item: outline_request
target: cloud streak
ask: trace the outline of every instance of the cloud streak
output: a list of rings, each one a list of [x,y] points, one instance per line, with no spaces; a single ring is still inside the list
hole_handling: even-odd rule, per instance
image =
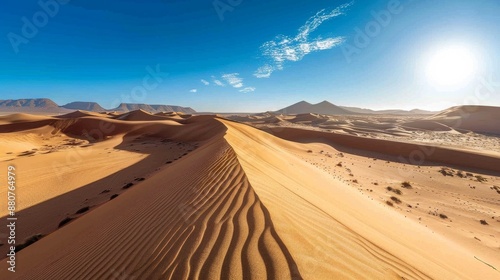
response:
[[[213,85],[221,87],[226,87],[224,86],[228,85],[236,89],[238,89],[239,92],[246,93],[252,92],[256,90],[256,88],[247,86],[248,87],[244,87],[243,78],[239,76],[241,75],[238,73],[225,73],[220,76],[220,78],[215,76],[211,76],[212,82]],[[201,82],[207,86],[211,84],[207,81],[201,78]]]
[[[263,56],[269,59],[268,63],[260,67],[254,72],[254,76],[258,78],[269,78],[274,71],[283,69],[285,62],[296,62],[301,60],[307,55],[313,52],[321,51],[331,49],[339,45],[345,41],[345,38],[341,36],[326,38],[318,37],[311,40],[310,34],[316,30],[322,23],[332,18],[342,15],[354,3],[352,2],[340,6],[328,12],[325,9],[321,10],[308,20],[304,25],[299,28],[297,34],[293,37],[289,37],[285,35],[279,35],[273,40],[264,43],[260,48]]]
[[[197,91],[197,89],[192,89],[190,90],[189,91],[189,92],[194,93],[198,92]]]
[[[214,76],[212,76],[212,80],[215,85],[223,87],[226,85],[223,83]]]
[[[254,87],[246,87],[244,88],[239,90],[239,92],[245,93],[254,92],[256,88]]]
[[[243,79],[239,77],[239,73],[233,73],[229,74],[223,74],[222,77],[227,83],[235,88],[239,88],[243,87]]]

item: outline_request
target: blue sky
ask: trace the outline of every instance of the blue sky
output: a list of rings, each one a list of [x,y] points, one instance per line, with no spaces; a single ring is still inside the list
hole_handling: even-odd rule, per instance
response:
[[[301,100],[306,100],[313,103],[328,100],[334,104],[379,109],[395,108],[410,109],[417,108],[437,110],[454,105],[479,104],[500,106],[500,0],[445,0],[441,1],[421,0],[356,1],[204,0],[187,1],[175,0],[124,1],[60,0],[23,1],[5,0],[0,13],[2,38],[0,42],[0,99],[48,97],[60,104],[75,101],[96,101],[108,109],[122,102],[184,105],[200,111],[235,112],[255,112],[279,109]],[[461,47],[474,60],[474,70],[454,85],[436,86],[429,77],[428,63],[457,46]],[[462,64],[458,56],[458,67],[472,68]],[[454,67],[444,65],[443,72]]]

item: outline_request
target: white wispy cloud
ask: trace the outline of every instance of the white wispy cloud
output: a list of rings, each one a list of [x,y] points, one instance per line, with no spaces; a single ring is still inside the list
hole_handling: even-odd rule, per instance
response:
[[[197,91],[197,89],[192,89],[190,90],[189,91],[189,92],[194,93],[198,92]]]
[[[239,77],[239,73],[233,73],[229,74],[223,74],[222,77],[227,83],[235,88],[239,88],[243,87],[243,79]]]
[[[266,64],[266,65],[263,66],[258,68],[256,72],[254,74],[255,77],[260,78],[269,78],[274,69],[271,65]]]
[[[223,87],[226,85],[223,83],[214,76],[212,76],[212,80],[215,85]]]
[[[203,79],[201,79],[201,83],[202,83],[206,86],[208,86],[210,83],[207,81]]]
[[[211,76],[212,82],[212,84],[216,86],[224,87],[227,85],[226,84],[237,89],[240,89],[237,91],[244,93],[252,92],[256,90],[256,88],[247,86],[248,87],[244,87],[243,78],[239,76],[241,75],[238,73],[225,73],[227,74],[223,74],[219,77],[217,76]],[[202,83],[206,85],[207,85],[211,84],[202,78]]]
[[[244,88],[239,90],[239,92],[246,93],[252,92],[256,90],[256,88],[254,87],[246,87]]]
[[[254,76],[258,78],[269,78],[274,71],[278,70],[282,70],[285,62],[290,61],[294,62],[299,61],[311,52],[326,50],[336,47],[346,40],[343,36],[324,38],[320,36],[314,39],[309,38],[310,34],[316,30],[322,23],[330,19],[344,14],[345,10],[349,8],[354,2],[351,2],[340,6],[328,12],[325,9],[321,10],[312,17],[302,26],[298,29],[298,33],[293,37],[289,37],[284,35],[277,35],[274,40],[266,42],[261,46],[262,55],[270,59],[270,62],[259,68],[254,72]]]

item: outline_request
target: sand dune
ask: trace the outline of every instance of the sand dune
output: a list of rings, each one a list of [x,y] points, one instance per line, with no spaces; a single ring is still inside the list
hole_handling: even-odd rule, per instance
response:
[[[78,110],[67,114],[61,115],[56,116],[56,117],[61,118],[76,118],[92,116],[100,117],[104,117],[109,116],[108,114],[104,113],[99,113],[88,111],[80,110]]]
[[[418,147],[414,144],[278,126],[268,128],[270,134],[247,125],[211,116],[190,116],[174,120],[134,110],[115,119],[78,112],[62,118],[15,115],[2,118],[0,141],[0,159],[16,165],[23,188],[19,188],[19,218],[26,226],[19,229],[17,237],[21,240],[40,233],[45,237],[17,253],[19,268],[14,276],[7,272],[5,259],[1,264],[0,279],[115,279],[119,278],[148,279],[496,279],[498,272],[476,258],[496,267],[500,267],[500,259],[492,253],[496,241],[482,237],[490,245],[483,247],[465,241],[458,235],[439,234],[351,186],[351,181],[318,167],[340,149],[354,149],[351,154],[334,157],[358,157],[364,160],[373,152],[389,156],[408,155]],[[498,173],[500,158],[490,155],[437,147],[428,160]],[[317,147],[321,147],[321,161],[309,162]],[[56,172],[47,172],[47,164],[59,166]],[[363,167],[365,173],[379,179],[368,167]],[[493,224],[487,234],[496,234]],[[318,119],[316,115],[307,115],[306,119]],[[400,164],[399,168],[418,168]],[[0,247],[3,254],[7,249],[5,245]],[[24,149],[33,153],[22,155]],[[355,125],[364,126],[359,120]],[[59,225],[66,218],[68,223]]]
[[[428,118],[428,119],[451,127],[455,129],[460,129],[483,133],[500,134],[500,127],[497,122],[500,118],[500,107],[482,106],[459,106],[457,107],[453,107]]]

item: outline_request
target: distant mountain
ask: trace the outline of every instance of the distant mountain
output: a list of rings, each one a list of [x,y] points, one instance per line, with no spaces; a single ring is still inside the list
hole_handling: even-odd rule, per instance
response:
[[[61,108],[53,101],[49,99],[45,98],[36,98],[34,99],[0,100],[0,111],[9,112],[51,112],[55,113],[62,112],[67,112],[67,110]]]
[[[297,103],[277,111],[275,113],[284,114],[298,114],[313,113],[317,114],[340,115],[351,115],[354,113],[345,109],[335,105],[327,101],[324,101],[317,104],[311,104],[305,101],[301,101]]]
[[[358,114],[379,114],[400,115],[431,115],[437,113],[435,112],[427,111],[418,109],[414,109],[409,111],[403,110],[393,109],[395,110],[374,110],[362,108],[354,107],[339,106],[342,108],[355,113]]]
[[[143,104],[121,103],[118,107],[107,110],[95,102],[84,102],[80,101],[76,102],[72,102],[62,106],[60,106],[50,99],[44,98],[38,98],[34,99],[1,100],[0,101],[0,112],[37,112],[60,113],[67,113],[76,110],[81,110],[95,112],[112,111],[127,112],[141,109],[145,111],[153,113],[162,112],[181,112],[187,114],[192,114],[197,112],[192,108],[172,105],[155,105]]]
[[[195,113],[196,111],[189,107],[184,107],[172,105],[155,105],[143,104],[125,103],[121,103],[119,106],[110,110],[113,111],[125,112],[129,111],[142,110],[148,112],[156,113],[157,112],[180,112],[184,113],[189,114]]]
[[[107,111],[97,103],[95,102],[72,102],[62,106],[60,106],[67,109],[78,110],[82,110],[94,112],[98,112]]]

